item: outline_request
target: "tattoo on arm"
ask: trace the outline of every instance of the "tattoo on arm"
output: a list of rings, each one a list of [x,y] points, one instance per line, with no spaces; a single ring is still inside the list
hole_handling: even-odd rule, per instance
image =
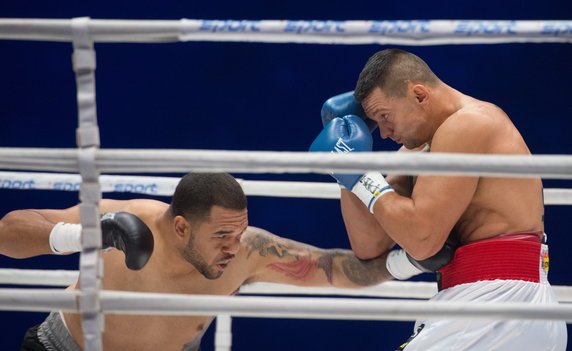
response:
[[[293,279],[298,280],[302,280],[313,275],[317,269],[316,261],[308,258],[302,258],[291,262],[283,263],[276,263],[268,264],[267,267],[275,271],[280,272]]]
[[[369,260],[360,260],[352,254],[343,261],[342,266],[345,274],[347,278],[356,284],[362,286],[369,286],[380,283],[383,281],[392,279],[392,276],[388,272],[386,266],[386,254]]]
[[[276,236],[261,230],[243,239],[248,250],[247,259],[254,252],[261,256],[273,256],[281,258],[289,256],[293,257],[295,261],[270,263],[266,266],[270,269],[282,273],[295,280],[304,280],[310,278],[319,270],[323,271],[329,284],[333,284],[334,274],[334,261],[339,257],[343,273],[347,279],[360,286],[369,286],[391,278],[385,267],[385,255],[369,260],[360,260],[349,250],[334,249],[324,250]],[[312,259],[312,254],[317,257]]]
[[[247,258],[255,251],[261,256],[273,256],[281,258],[291,256],[296,260],[288,262],[277,262],[266,265],[267,267],[275,271],[282,273],[291,278],[297,280],[304,280],[312,277],[319,268],[325,272],[327,280],[331,283],[333,275],[333,259],[331,255],[322,255],[316,259],[312,258],[312,254],[318,251],[321,255],[323,251],[308,245],[301,243],[278,237],[260,230],[253,235],[248,236],[244,240],[248,249]]]
[[[307,245],[299,244],[294,248],[292,241],[278,237],[269,233],[266,233],[260,230],[255,233],[255,235],[250,235],[243,239],[248,249],[247,258],[251,256],[252,253],[256,251],[261,256],[273,255],[282,258],[288,256],[299,258],[303,256],[299,253],[303,249],[307,249]],[[292,253],[293,248],[296,252]],[[303,255],[305,256],[309,256],[309,252],[308,255]]]

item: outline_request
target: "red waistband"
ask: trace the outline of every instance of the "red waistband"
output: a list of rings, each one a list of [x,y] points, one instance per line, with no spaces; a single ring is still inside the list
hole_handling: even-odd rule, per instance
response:
[[[457,285],[479,281],[500,279],[505,280],[518,280],[536,282],[540,282],[539,258],[543,233],[518,233],[501,235],[494,238],[478,241],[459,247],[456,251],[453,259],[450,263],[439,270],[438,274],[439,290],[446,289]]]

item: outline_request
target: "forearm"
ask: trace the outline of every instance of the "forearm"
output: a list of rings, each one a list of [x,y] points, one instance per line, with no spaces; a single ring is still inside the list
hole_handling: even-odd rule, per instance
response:
[[[49,245],[49,235],[55,223],[48,220],[43,216],[34,210],[17,210],[9,213],[4,216],[0,222],[0,254],[15,258],[24,258],[53,253]]]
[[[383,223],[388,235],[415,259],[421,260],[432,256],[442,247],[447,235],[439,235],[436,224],[439,219],[429,216],[423,205],[416,203],[413,199],[401,196],[396,193],[390,193],[385,196],[375,203],[374,216],[378,222]]]
[[[394,241],[387,235],[374,216],[370,213],[362,202],[350,192],[344,189],[341,195],[341,204],[342,214],[352,249],[359,259],[368,259],[377,257],[386,252],[394,245]]]
[[[341,288],[361,288],[376,285],[394,278],[388,271],[386,267],[387,252],[378,257],[366,260],[358,259],[350,250],[326,250],[326,254],[332,258],[333,273],[330,285]]]

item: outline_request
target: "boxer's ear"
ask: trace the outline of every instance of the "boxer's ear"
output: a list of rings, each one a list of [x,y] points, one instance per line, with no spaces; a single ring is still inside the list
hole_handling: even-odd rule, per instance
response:
[[[430,91],[427,86],[420,84],[415,84],[410,87],[410,91],[412,95],[419,104],[426,104],[429,100],[430,95]]]
[[[191,227],[191,226],[188,220],[184,217],[180,215],[176,216],[175,215],[173,222],[175,235],[180,239],[184,239],[188,236],[190,235]]]

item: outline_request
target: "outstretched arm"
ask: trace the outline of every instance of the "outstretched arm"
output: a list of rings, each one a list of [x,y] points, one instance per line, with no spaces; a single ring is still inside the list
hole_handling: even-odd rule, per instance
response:
[[[356,257],[351,250],[337,249],[323,249],[291,240],[279,237],[259,228],[250,227],[242,239],[246,249],[247,260],[252,273],[245,283],[260,282],[268,282],[288,284],[303,286],[331,286],[349,288],[356,288],[374,285],[393,278],[386,269],[386,254],[370,260],[361,260]]]
[[[13,211],[4,216],[0,222],[0,254],[15,258],[24,258],[47,254],[63,254],[81,251],[81,230],[79,210],[78,205],[64,210],[21,210]],[[132,211],[135,207],[144,208],[137,200],[124,201],[110,200],[102,200],[100,204],[100,213],[108,213],[101,218],[102,242],[102,248],[114,247],[126,253],[126,265],[131,269],[140,269],[146,264],[152,252],[154,244],[152,233],[145,223],[135,215],[126,211]],[[141,209],[135,212],[143,213]]]
[[[0,221],[0,254],[15,258],[25,258],[47,254],[53,254],[49,244],[49,238],[51,231],[56,223],[62,221],[70,223],[75,223],[79,222],[79,208],[75,206],[70,208],[62,210],[36,210],[34,209],[13,211],[5,215]]]

